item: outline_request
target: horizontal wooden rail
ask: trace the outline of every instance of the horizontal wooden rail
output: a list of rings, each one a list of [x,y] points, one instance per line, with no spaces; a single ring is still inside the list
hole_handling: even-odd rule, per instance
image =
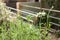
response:
[[[57,23],[49,22],[52,24],[60,27],[60,24],[55,24]]]
[[[25,9],[22,11],[25,11],[31,13],[36,13],[36,14],[38,13],[30,10]]]
[[[48,17],[55,19],[60,20],[60,18],[51,16]]]
[[[36,16],[36,14],[31,13],[24,11],[17,9],[10,7],[7,6],[7,8],[17,11],[22,12],[29,14],[33,16]]]
[[[27,21],[33,23],[33,20],[30,20],[28,21],[26,17],[21,16],[21,18],[27,20]],[[15,15],[17,13],[9,12],[10,13]],[[7,10],[7,12],[8,12],[8,11]]]
[[[30,20],[28,21],[26,17],[21,16],[21,18],[27,21],[33,23],[33,20]]]
[[[33,8],[43,10],[55,12],[60,12],[59,10],[51,10],[46,8],[34,7],[34,6],[22,5],[23,6]]]

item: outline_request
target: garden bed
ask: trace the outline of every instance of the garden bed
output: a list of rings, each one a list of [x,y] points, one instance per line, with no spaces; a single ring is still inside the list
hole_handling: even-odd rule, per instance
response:
[[[58,40],[58,36],[56,36],[56,34],[54,34],[55,33],[55,30],[53,31],[52,29],[51,31],[53,31],[54,33],[51,33],[49,31],[51,27],[51,24],[49,23],[49,18],[46,17],[49,17],[47,13],[45,14],[45,11],[39,12],[36,15],[34,15],[35,18],[34,19],[36,18],[36,17],[40,20],[36,20],[36,21],[40,21],[34,24],[34,23],[30,24],[29,21],[31,17],[31,15],[27,15],[27,16],[25,15],[26,17],[25,18],[28,20],[26,21],[25,19],[23,20],[23,19],[21,19],[21,15],[19,14],[20,12],[19,11],[16,12],[16,14],[14,14],[14,12],[12,12],[10,9],[6,8],[6,5],[4,3],[0,2],[1,4],[0,4],[0,10],[1,10],[0,17],[1,19],[0,19],[0,40]],[[32,9],[29,8],[31,11]],[[40,18],[38,18],[38,17],[40,17]],[[33,10],[35,12],[36,10],[35,11]],[[38,24],[38,25],[35,25]],[[30,5],[28,4],[28,5]],[[39,16],[37,17],[37,16]],[[35,21],[33,20],[33,21]],[[34,4],[35,5],[35,4]],[[24,9],[24,8],[23,8]],[[17,10],[17,9],[16,9]]]

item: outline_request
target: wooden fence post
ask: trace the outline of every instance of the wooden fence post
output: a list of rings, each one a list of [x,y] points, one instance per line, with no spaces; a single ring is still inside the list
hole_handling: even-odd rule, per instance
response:
[[[18,1],[16,4],[16,8],[19,9],[20,9],[20,5],[19,7],[20,3]]]
[[[21,2],[17,2],[16,5],[17,10],[18,9],[22,9],[24,7],[19,3]]]
[[[20,5],[20,2],[17,2],[16,5],[16,9],[21,10],[22,9],[22,5]],[[21,15],[21,12],[19,11],[16,12],[18,13],[16,14]]]

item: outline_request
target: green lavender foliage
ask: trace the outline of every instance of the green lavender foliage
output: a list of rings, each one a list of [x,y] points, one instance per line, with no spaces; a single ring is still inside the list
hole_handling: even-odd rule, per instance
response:
[[[4,38],[4,40],[39,40],[40,33],[39,29],[38,29],[31,25],[27,23],[23,22],[21,26],[21,21],[19,20],[18,19],[15,25],[13,22],[8,23],[10,24],[9,28],[10,27],[8,30],[4,29],[3,30],[5,31],[2,31],[1,36],[1,40]],[[3,25],[3,27],[4,27],[4,26]]]

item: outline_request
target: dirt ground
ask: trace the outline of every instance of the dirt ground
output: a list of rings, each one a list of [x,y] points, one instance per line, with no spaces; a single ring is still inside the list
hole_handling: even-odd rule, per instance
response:
[[[56,34],[50,33],[49,32],[50,40],[60,40]]]

